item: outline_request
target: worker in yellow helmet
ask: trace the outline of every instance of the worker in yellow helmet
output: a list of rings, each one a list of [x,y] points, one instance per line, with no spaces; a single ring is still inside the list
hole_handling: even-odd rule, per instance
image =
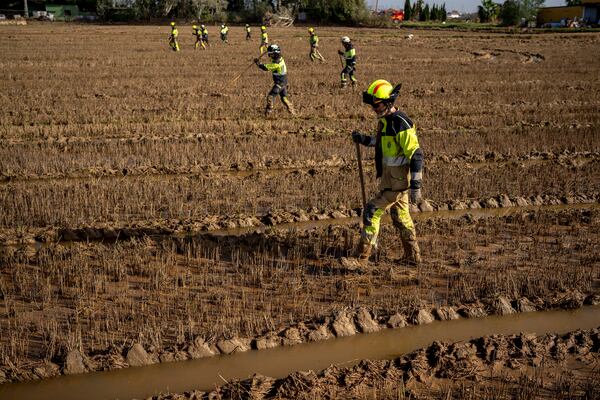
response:
[[[409,199],[413,204],[419,201],[421,197],[422,173],[424,158],[417,136],[416,126],[408,116],[394,106],[394,102],[399,94],[401,85],[393,86],[388,81],[380,79],[373,82],[363,94],[363,102],[371,106],[379,121],[376,136],[365,135],[355,130],[352,134],[352,141],[366,146],[375,147],[375,156],[376,176],[379,180],[378,194],[368,201],[363,212],[363,224],[359,246],[355,255],[360,264],[366,264],[372,250],[376,245],[381,218],[386,211],[390,210],[393,225],[397,228],[404,251],[403,262],[409,265],[417,265],[422,262],[414,224],[409,213]]]
[[[259,63],[259,58],[255,58],[254,61],[259,68],[265,71],[271,71],[274,83],[273,87],[267,96],[267,102],[265,110],[265,116],[267,117],[273,110],[275,97],[279,95],[287,110],[293,115],[295,115],[292,105],[287,96],[287,87],[288,83],[287,72],[287,68],[284,60],[282,56],[280,47],[276,44],[273,44],[267,47],[267,54],[271,59],[271,63],[265,64]]]
[[[206,46],[209,46],[209,43],[208,30],[205,26],[203,23],[200,28],[202,44],[201,42],[203,49],[206,49]]]
[[[356,68],[356,51],[349,37],[345,36],[341,38],[341,42],[345,50],[339,50],[338,54],[342,55],[344,59],[344,67],[341,73],[341,87],[343,88],[347,86],[349,78],[353,86],[357,84],[357,80],[354,75]]]
[[[204,46],[203,42],[202,44],[201,30],[195,25],[193,25],[192,28],[192,34],[195,38],[194,48],[197,49],[199,45],[202,45],[203,48]]]
[[[266,26],[261,26],[261,42],[259,48],[260,54],[263,55],[265,51],[267,51],[269,45],[268,44],[269,42],[268,37],[267,30]]]
[[[251,40],[251,26],[250,28],[249,24],[245,24],[246,38],[247,42],[249,40]]]
[[[178,42],[178,30],[177,30],[175,22],[170,22],[171,28],[171,32],[169,36],[169,44],[173,51],[180,51],[179,45]]]
[[[320,60],[321,62],[325,62],[324,58],[318,50],[318,45],[319,39],[314,29],[315,28],[310,27],[308,30],[310,37],[309,36],[310,50],[309,56],[311,60],[311,61]]]
[[[228,44],[228,34],[229,28],[224,24],[222,24],[221,27],[220,32],[221,41]]]

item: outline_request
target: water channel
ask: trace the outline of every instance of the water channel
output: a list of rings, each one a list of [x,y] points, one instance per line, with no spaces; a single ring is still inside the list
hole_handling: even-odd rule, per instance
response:
[[[0,385],[0,400],[84,399],[89,400],[146,398],[162,392],[180,392],[196,389],[208,391],[227,380],[245,378],[256,372],[279,379],[299,370],[322,370],[333,364],[351,365],[361,359],[391,359],[425,346],[437,340],[455,342],[492,334],[516,334],[522,332],[530,332],[538,334],[553,333],[564,333],[578,329],[588,329],[600,326],[600,306],[570,311],[550,311],[515,314],[501,317],[496,316],[474,319],[463,319],[451,321],[437,321],[427,325],[411,326],[399,329],[390,329],[371,334],[361,334],[349,337],[259,351],[254,351],[190,361],[157,364],[152,366],[58,377],[46,380]]]

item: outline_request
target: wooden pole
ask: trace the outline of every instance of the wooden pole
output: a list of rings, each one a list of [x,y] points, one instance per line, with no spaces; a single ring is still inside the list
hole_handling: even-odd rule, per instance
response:
[[[362,198],[363,213],[365,212],[366,206],[366,194],[365,190],[364,177],[362,163],[362,158],[359,143],[355,143],[357,156],[359,174],[361,190]]]

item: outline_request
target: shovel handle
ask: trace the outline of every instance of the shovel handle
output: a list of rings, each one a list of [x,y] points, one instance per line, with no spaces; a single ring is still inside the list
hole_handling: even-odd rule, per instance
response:
[[[366,194],[365,190],[364,177],[362,163],[362,158],[361,154],[360,145],[357,143],[355,143],[356,149],[358,166],[360,182],[362,199],[363,213],[366,207]]]

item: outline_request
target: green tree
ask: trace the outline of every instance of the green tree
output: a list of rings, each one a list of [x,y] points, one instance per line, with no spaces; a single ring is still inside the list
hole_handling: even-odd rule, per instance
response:
[[[430,19],[430,9],[428,4],[425,4],[425,5],[420,16],[420,21],[429,21]]]
[[[441,19],[442,21],[446,21],[447,17],[447,13],[445,5],[445,3],[444,2],[441,8]]]
[[[499,5],[492,0],[482,0],[480,5],[478,7],[478,16],[481,23],[489,22],[495,20],[498,16],[500,9]]]
[[[499,17],[503,26],[511,26],[516,25],[520,22],[519,9],[519,5],[516,0],[506,0],[503,4],[499,13]]]
[[[404,7],[404,19],[409,21],[412,15],[411,12],[412,11],[411,6],[410,0],[405,0]]]

